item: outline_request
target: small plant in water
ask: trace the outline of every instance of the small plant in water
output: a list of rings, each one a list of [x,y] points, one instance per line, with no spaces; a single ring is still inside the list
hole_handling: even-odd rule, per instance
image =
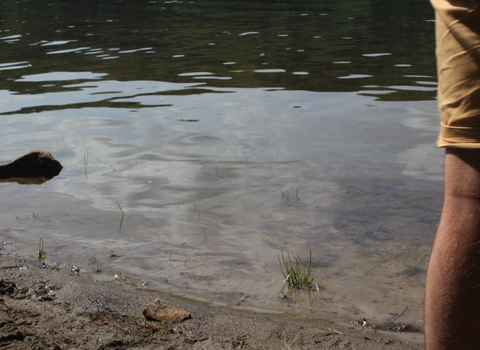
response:
[[[87,169],[89,160],[89,156],[90,152],[89,153],[87,147],[85,147],[84,156],[84,170],[86,178],[87,176],[87,171],[88,173]]]
[[[119,230],[120,234],[122,231],[122,227],[124,218],[124,214],[125,215],[123,210],[119,202],[117,200],[116,202],[118,207],[122,215],[121,218],[119,226]]]
[[[85,252],[86,257],[88,262],[95,262],[97,259],[95,255],[93,254],[89,254]]]
[[[279,255],[278,257],[282,273],[284,277],[284,285],[286,285],[290,288],[310,290],[320,290],[314,279],[315,273],[314,263],[312,257],[312,253],[310,249],[308,264],[301,264],[300,255],[292,256],[288,253],[281,252],[281,260]]]
[[[117,281],[122,282],[126,282],[126,278],[124,274],[121,272],[114,274],[114,277]]]
[[[44,243],[43,238],[40,238],[39,241],[39,245],[38,254],[39,260],[43,261],[46,257],[46,252],[44,250]]]

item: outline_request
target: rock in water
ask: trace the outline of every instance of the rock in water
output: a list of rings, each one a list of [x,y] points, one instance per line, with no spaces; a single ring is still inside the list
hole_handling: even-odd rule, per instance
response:
[[[63,167],[49,152],[38,150],[34,150],[24,155],[9,163],[0,166],[0,179],[15,177],[17,178],[22,177],[40,177],[51,178],[59,174]]]
[[[143,313],[146,318],[162,322],[175,323],[181,322],[186,319],[191,317],[191,314],[185,311],[172,306],[158,298],[153,301],[154,302],[145,306]]]

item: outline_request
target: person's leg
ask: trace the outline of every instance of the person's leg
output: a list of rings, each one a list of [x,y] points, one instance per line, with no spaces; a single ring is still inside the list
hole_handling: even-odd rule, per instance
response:
[[[428,268],[425,301],[425,338],[427,350],[459,350],[480,349],[480,149],[455,149],[451,148],[447,150],[445,162],[445,196],[444,205],[439,226],[432,250]]]

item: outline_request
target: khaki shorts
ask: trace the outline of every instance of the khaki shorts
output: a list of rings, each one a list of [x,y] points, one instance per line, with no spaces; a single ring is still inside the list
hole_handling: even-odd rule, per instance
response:
[[[441,129],[438,141],[438,147],[475,148],[480,148],[480,0],[430,0],[435,10],[436,16],[436,47],[438,78],[439,82],[438,93],[438,104],[441,120]]]

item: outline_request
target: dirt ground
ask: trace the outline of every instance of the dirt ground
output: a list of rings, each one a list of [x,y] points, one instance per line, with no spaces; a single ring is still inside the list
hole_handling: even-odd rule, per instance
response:
[[[95,282],[95,274],[90,273],[82,274],[67,266],[60,268],[39,263],[36,259],[25,259],[0,254],[0,348],[5,349],[205,349],[388,349],[423,349],[423,335],[419,333],[378,331],[353,320],[338,321],[301,319],[287,315],[276,315],[239,311],[210,305],[158,292],[141,290],[118,282]],[[192,317],[178,324],[169,324],[147,321],[142,313],[145,306],[157,298],[191,313]]]

